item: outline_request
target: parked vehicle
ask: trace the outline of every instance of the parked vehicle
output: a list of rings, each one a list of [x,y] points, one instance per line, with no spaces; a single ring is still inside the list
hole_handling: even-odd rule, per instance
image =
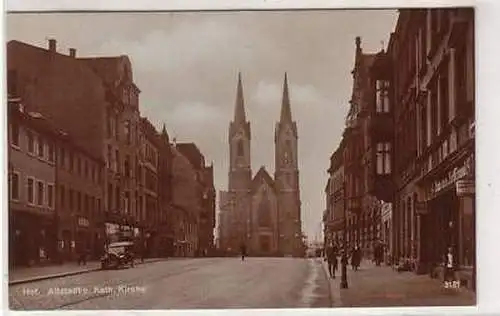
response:
[[[120,242],[110,243],[105,251],[105,254],[101,258],[101,268],[104,269],[115,268],[119,268],[128,266],[133,267],[134,265],[134,257],[133,253],[134,243],[132,242],[126,241],[124,242]]]

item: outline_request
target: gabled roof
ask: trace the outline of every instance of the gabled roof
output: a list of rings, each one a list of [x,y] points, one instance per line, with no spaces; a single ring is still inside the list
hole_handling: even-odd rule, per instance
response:
[[[251,184],[251,192],[254,192],[259,188],[262,181],[266,182],[270,188],[272,188],[276,193],[276,188],[275,183],[273,179],[269,174],[263,165],[260,168],[254,177]]]

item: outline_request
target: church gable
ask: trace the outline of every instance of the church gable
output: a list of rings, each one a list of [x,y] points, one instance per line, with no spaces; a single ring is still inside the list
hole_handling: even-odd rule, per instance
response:
[[[261,167],[255,176],[252,181],[251,190],[252,193],[258,192],[260,188],[264,186],[265,189],[269,189],[270,190],[274,193],[276,193],[276,188],[274,180],[272,178],[264,167]]]

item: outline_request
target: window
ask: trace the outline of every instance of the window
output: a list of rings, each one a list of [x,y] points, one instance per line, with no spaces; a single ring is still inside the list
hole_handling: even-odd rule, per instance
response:
[[[106,123],[107,137],[111,137],[112,135],[112,116],[111,111],[108,107],[107,112]]]
[[[13,122],[11,126],[11,144],[15,146],[19,147],[19,133],[20,135],[19,129],[19,125],[16,123],[18,122]]]
[[[60,204],[63,209],[65,206],[65,188],[62,184],[60,187]]]
[[[266,193],[263,197],[262,201],[260,203],[258,213],[258,220],[259,226],[263,227],[267,227],[271,226],[271,213],[270,215],[271,209],[271,204],[268,196]]]
[[[125,192],[124,203],[124,210],[125,214],[129,214],[130,210],[130,197],[129,192]]]
[[[28,142],[28,152],[32,154],[36,153],[35,152],[35,139],[34,134],[30,131],[26,131]]]
[[[130,177],[130,156],[128,155],[126,155],[124,165],[124,172],[126,177]]]
[[[431,105],[430,103],[431,109],[431,133],[430,138],[432,139],[433,136],[437,136],[438,134],[438,103],[437,88],[435,82],[431,89]]]
[[[42,137],[40,135],[38,138],[38,157],[43,158],[44,158],[44,141]]]
[[[424,101],[421,108],[421,147],[422,153],[427,147],[428,138],[428,134],[427,127],[428,129],[427,118],[427,103]]]
[[[97,198],[96,201],[96,209],[97,213],[101,213],[101,202],[100,198]]]
[[[44,183],[41,181],[37,181],[37,205],[42,206],[44,203]]]
[[[48,147],[48,158],[49,162],[54,162],[55,160],[55,151],[53,142],[49,141],[47,145]]]
[[[47,203],[49,208],[54,208],[54,185],[52,184],[48,184],[47,187]]]
[[[115,209],[118,210],[121,208],[120,197],[121,199],[120,187],[117,186],[115,190],[116,190],[115,197],[116,200]]]
[[[389,111],[389,81],[383,80],[377,80],[376,83],[376,112],[379,113],[388,113]]]
[[[111,145],[109,145],[107,146],[106,159],[106,165],[108,169],[112,169],[112,149]]]
[[[130,121],[125,121],[124,124],[124,131],[125,137],[127,144],[130,144],[131,142],[131,132]]]
[[[81,165],[82,163],[80,157],[77,157],[77,171],[78,175],[81,175],[82,173],[82,165]]]
[[[89,212],[89,196],[86,194],[84,194],[83,199],[84,207],[83,205],[83,210],[85,214],[88,214]]]
[[[107,189],[108,197],[107,201],[108,207],[107,205],[108,210],[112,210],[113,209],[112,205],[113,199],[113,188],[112,184],[108,184],[108,191]]]
[[[76,203],[76,208],[77,212],[80,212],[82,209],[82,196],[81,192],[77,192],[76,194],[77,198]]]
[[[84,173],[85,178],[88,178],[89,176],[89,167],[88,162],[86,159],[84,165],[85,165],[84,170],[85,170]]]
[[[118,173],[119,171],[120,173],[120,158],[119,151],[117,148],[115,151],[115,160],[114,171]]]
[[[237,156],[241,157],[242,156],[244,155],[243,142],[243,140],[238,140],[237,145]]]
[[[439,88],[440,92],[439,95],[440,99],[441,121],[441,131],[445,131],[447,124],[448,126],[449,114],[449,98],[448,96],[449,92],[447,72],[447,68],[442,69],[445,70],[440,74],[439,83]]]
[[[13,172],[11,175],[11,179],[10,196],[12,200],[19,200],[19,173],[17,172]]]
[[[114,118],[114,125],[115,139],[118,140],[119,140],[119,125],[118,118],[116,115]]]
[[[73,189],[69,189],[69,206],[70,210],[74,210],[74,193]]]
[[[386,142],[388,143],[377,143],[376,163],[376,173],[380,175],[384,175],[392,173],[391,172],[391,154],[390,152],[391,148],[390,143]]]
[[[69,154],[69,171],[72,172],[73,172],[74,168],[74,157],[73,152],[70,151]]]

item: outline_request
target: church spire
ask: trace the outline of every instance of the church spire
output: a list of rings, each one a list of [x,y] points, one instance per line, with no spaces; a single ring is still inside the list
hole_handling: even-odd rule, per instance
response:
[[[246,118],[244,104],[243,90],[241,76],[241,72],[239,72],[238,75],[238,79],[237,92],[235,108],[234,119],[234,123],[242,123],[246,122]]]
[[[281,111],[280,122],[284,123],[285,122],[292,122],[292,120],[290,104],[289,94],[288,85],[287,73],[285,72],[283,88],[283,94]]]

